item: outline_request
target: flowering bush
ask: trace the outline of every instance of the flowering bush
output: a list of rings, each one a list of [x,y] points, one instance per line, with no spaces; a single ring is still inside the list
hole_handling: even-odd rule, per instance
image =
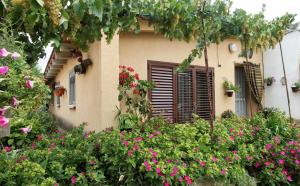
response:
[[[145,80],[140,80],[139,75],[132,67],[120,66],[119,81],[119,87],[118,85],[119,94],[118,98],[126,107],[125,114],[120,110],[118,118],[119,118],[119,127],[122,129],[129,129],[140,123],[144,122],[149,116],[150,110],[151,109],[149,101],[146,99],[148,90],[153,88],[154,84]]]
[[[14,148],[20,147],[25,143],[29,143],[38,133],[45,132],[51,127],[52,117],[47,112],[45,107],[49,99],[49,90],[37,69],[28,65],[25,61],[23,53],[22,43],[16,43],[13,36],[8,31],[8,27],[1,27],[0,34],[0,91],[0,127],[7,130],[10,129],[10,135],[7,137],[1,139],[1,140],[5,146],[14,146]]]

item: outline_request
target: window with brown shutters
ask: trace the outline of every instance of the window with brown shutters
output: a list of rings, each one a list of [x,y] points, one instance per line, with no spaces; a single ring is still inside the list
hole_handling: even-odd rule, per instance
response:
[[[151,61],[148,62],[148,79],[154,82],[156,86],[153,90],[149,92],[149,96],[152,106],[152,116],[161,116],[171,121],[180,123],[189,122],[192,120],[192,114],[194,113],[198,115],[204,119],[209,120],[210,116],[210,108],[208,98],[208,88],[206,78],[206,73],[205,68],[196,66],[192,66],[184,72],[179,73],[175,73],[176,68],[179,67],[176,64]],[[209,75],[211,87],[212,105],[213,109],[215,109],[214,96],[214,73],[213,68],[209,68]]]

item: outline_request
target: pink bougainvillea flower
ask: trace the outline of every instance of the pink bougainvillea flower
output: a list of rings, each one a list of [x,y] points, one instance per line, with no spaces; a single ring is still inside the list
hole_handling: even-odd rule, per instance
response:
[[[235,140],[233,136],[230,136],[230,141],[234,142],[234,140]]]
[[[288,145],[293,145],[294,143],[294,141],[290,141],[289,140]]]
[[[234,156],[234,158],[235,160],[239,160],[239,157],[238,156]]]
[[[5,48],[1,48],[0,51],[0,57],[7,57],[9,53]]]
[[[11,58],[15,60],[19,58],[20,56],[20,54],[16,52],[14,52],[11,54]]]
[[[191,185],[193,183],[190,177],[189,176],[185,176],[184,178],[187,184],[187,185]]]
[[[147,160],[145,163],[144,161],[144,166],[145,166],[147,171],[151,171],[151,167],[148,162]]]
[[[11,152],[12,151],[12,147],[7,146],[3,149],[7,152]]]
[[[139,80],[139,74],[135,73],[137,74],[134,74],[135,79],[138,80]]]
[[[134,69],[131,67],[127,67],[127,70],[130,72],[134,72]]]
[[[256,168],[260,167],[260,163],[257,162],[255,165]]]
[[[225,159],[226,161],[230,161],[231,160],[229,156],[228,155]]]
[[[284,164],[284,160],[282,159],[280,159],[279,162],[280,165],[283,165]]]
[[[201,163],[200,161],[200,166],[203,167],[206,165],[206,162],[202,161]]]
[[[156,173],[160,173],[161,171],[160,167],[159,169],[158,167],[156,170]]]
[[[217,159],[214,155],[214,157],[212,157],[212,161],[215,162],[219,161],[218,160],[218,157]]]
[[[18,104],[19,102],[16,97],[13,97],[12,100],[12,106],[15,108]]]
[[[231,134],[233,132],[233,128],[230,128],[229,131]]]
[[[134,151],[138,151],[139,149],[139,148],[138,144],[134,144],[133,149]]]
[[[75,185],[77,181],[76,176],[72,176],[71,181],[72,185]]]
[[[286,153],[283,151],[281,151],[280,154],[284,156]]]
[[[282,172],[286,177],[288,174],[287,170],[285,169],[283,169]]]
[[[164,183],[164,186],[170,186],[168,182],[166,180]]]
[[[247,155],[246,158],[249,162],[252,158],[252,156]]]
[[[36,143],[33,142],[31,145],[31,148],[34,149],[36,148]]]
[[[148,138],[151,139],[155,137],[155,134],[151,133],[153,134],[150,134]]]
[[[241,130],[239,130],[239,136],[242,137],[243,135],[243,131]]]
[[[155,159],[152,159],[153,163],[157,165],[158,163],[159,162]]]
[[[131,157],[133,156],[133,151],[131,150],[128,151],[128,156]]]
[[[8,108],[9,107],[2,107],[4,108],[0,108],[0,116],[4,116]]]
[[[3,116],[0,116],[0,127],[3,128],[7,128],[9,123],[9,119]]]
[[[28,89],[32,89],[34,84],[34,81],[28,80],[26,80],[26,88]]]
[[[267,151],[271,149],[272,148],[272,144],[266,144],[266,146],[265,147]]]
[[[224,169],[222,169],[221,172],[222,175],[225,175],[226,174],[226,170]]]
[[[295,162],[295,164],[299,165],[300,163],[300,162],[297,158],[294,162]]]
[[[271,162],[267,161],[266,163],[265,161],[265,166],[267,167],[271,165]]]
[[[154,151],[153,150],[152,155],[153,157],[157,157],[158,153]]]
[[[179,177],[178,180],[180,183],[184,180],[183,179],[182,177]]]
[[[170,163],[173,161],[169,159],[168,158],[167,162]]]
[[[293,149],[291,150],[290,151],[291,154],[295,154],[296,152],[297,151]]]
[[[134,138],[135,143],[136,142],[140,142],[143,141],[143,138],[141,137],[138,137]]]
[[[38,141],[42,141],[43,139],[43,137],[40,133],[38,136],[37,134],[37,139]]]
[[[287,180],[290,182],[292,182],[293,181],[291,176],[287,176]]]
[[[124,146],[128,147],[129,143],[128,141],[123,141]]]
[[[0,75],[6,75],[9,70],[9,67],[7,66],[1,66],[0,69]]]
[[[237,150],[233,150],[233,154],[237,154],[238,153]]]
[[[31,127],[26,127],[24,128],[20,128],[20,129],[23,134],[27,134],[31,131]]]

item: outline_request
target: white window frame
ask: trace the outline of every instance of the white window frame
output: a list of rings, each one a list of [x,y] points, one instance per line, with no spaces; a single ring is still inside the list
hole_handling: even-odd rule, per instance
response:
[[[69,97],[69,108],[71,109],[75,109],[76,107],[76,78],[74,70],[73,72],[72,70],[69,74],[69,95],[68,93]],[[72,87],[72,78],[74,78],[74,84]]]

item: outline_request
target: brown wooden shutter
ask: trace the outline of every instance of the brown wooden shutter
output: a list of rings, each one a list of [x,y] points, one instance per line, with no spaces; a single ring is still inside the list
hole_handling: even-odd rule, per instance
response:
[[[197,107],[196,110],[196,114],[202,118],[208,120],[210,119],[210,110],[208,98],[208,88],[206,78],[206,74],[205,69],[196,71],[196,103]],[[210,70],[209,74],[210,80],[211,94],[213,111],[215,109],[214,92],[214,75],[213,70]]]
[[[148,68],[149,68],[149,72],[150,80],[152,80],[155,84],[155,88],[151,91],[150,92],[150,98],[152,105],[152,116],[162,116],[172,122],[174,122],[174,89],[173,68],[172,66],[160,65],[155,65],[151,64]]]
[[[193,109],[193,94],[194,96],[193,89],[193,74],[192,70],[187,70],[186,72],[178,73],[177,76],[177,109],[178,115],[177,122],[182,123],[191,121],[192,117]]]

